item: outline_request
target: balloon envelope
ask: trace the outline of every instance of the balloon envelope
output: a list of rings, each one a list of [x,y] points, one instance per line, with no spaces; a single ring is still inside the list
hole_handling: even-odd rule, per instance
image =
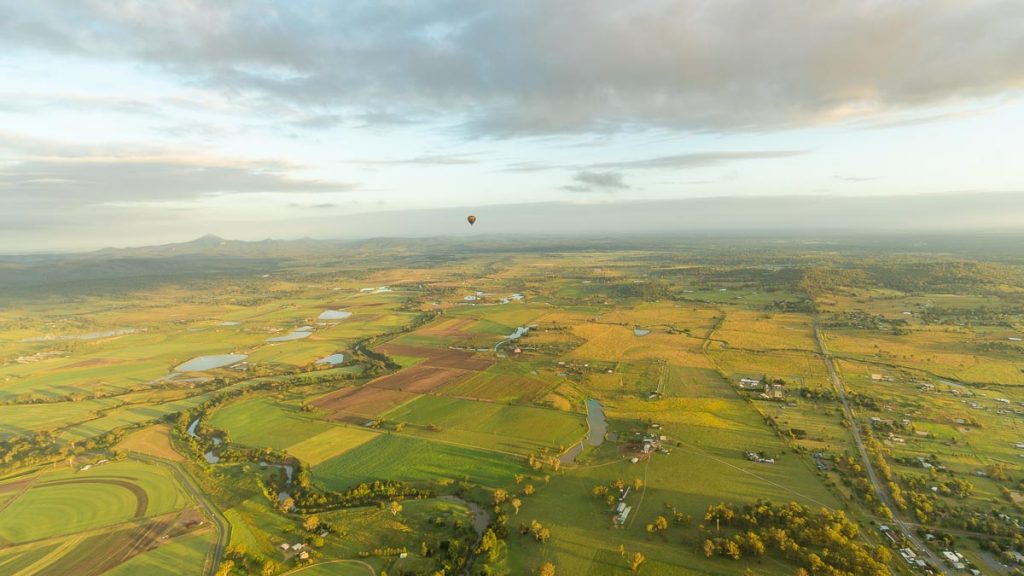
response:
[[[472,215],[471,215],[469,216],[468,216],[467,220],[471,226],[476,222],[476,216]]]

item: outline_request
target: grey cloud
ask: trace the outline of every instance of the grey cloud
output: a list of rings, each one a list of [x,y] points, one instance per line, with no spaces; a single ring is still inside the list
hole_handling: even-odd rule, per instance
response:
[[[765,150],[761,151],[730,151],[696,152],[620,161],[594,163],[583,165],[562,165],[533,162],[519,162],[507,164],[502,171],[527,173],[563,169],[571,169],[584,171],[658,169],[692,169],[750,160],[787,158],[806,154],[808,151],[796,150]]]
[[[159,159],[87,160],[58,159],[22,161],[0,169],[0,192],[6,194],[38,195],[66,199],[75,203],[151,199],[186,199],[208,194],[223,194],[265,192],[335,192],[353,190],[353,184],[327,182],[294,178],[269,166],[256,163],[245,163],[234,165]]]
[[[613,0],[488,3],[454,0],[439,3],[313,2],[297,5],[266,0],[234,1],[213,4],[81,1],[31,2],[0,8],[0,48],[42,50],[90,57],[144,62],[215,89],[320,109],[331,108],[368,116],[434,117],[443,112],[461,119],[461,128],[476,136],[502,137],[560,133],[609,132],[641,126],[700,131],[767,130],[893,114],[935,106],[956,105],[993,95],[1010,94],[1024,86],[1024,3],[1013,1],[912,0],[898,3],[838,0],[765,2],[758,0],[719,2],[680,0],[652,3],[624,3]]]
[[[583,193],[599,191],[600,192],[608,192],[622,190],[630,188],[624,181],[622,173],[614,172],[601,172],[583,171],[575,174],[573,177],[574,184],[570,184],[563,187],[566,191]]]
[[[149,149],[132,143],[80,146],[0,132],[0,191],[5,201],[60,202],[69,207],[105,202],[191,199],[202,195],[271,192],[337,192],[354,190],[355,184],[299,178],[293,175],[299,168],[284,162],[273,160],[241,160],[183,154],[163,149]]]

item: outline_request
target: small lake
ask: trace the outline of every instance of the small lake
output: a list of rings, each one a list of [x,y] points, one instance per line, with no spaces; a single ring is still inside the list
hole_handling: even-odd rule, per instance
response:
[[[323,312],[318,316],[318,320],[343,320],[348,318],[352,316],[352,312],[341,310],[327,310]]]
[[[245,354],[222,354],[220,355],[211,355],[199,356],[188,361],[176,367],[174,371],[181,372],[205,371],[230,365],[245,360],[248,356]]]
[[[302,329],[297,329],[287,335],[269,338],[265,341],[269,343],[284,342],[302,339],[308,337],[312,334],[312,329],[311,326],[308,330]]]
[[[604,442],[607,429],[607,421],[601,405],[599,401],[595,399],[588,399],[586,402],[587,411],[588,433],[587,438],[571,448],[559,458],[562,463],[572,463],[583,449],[585,445],[598,446]]]
[[[316,361],[315,364],[323,364],[338,365],[344,363],[345,359],[344,354],[339,353],[335,353]]]
[[[651,330],[636,328],[634,330],[634,335],[640,337],[645,336],[651,333]]]

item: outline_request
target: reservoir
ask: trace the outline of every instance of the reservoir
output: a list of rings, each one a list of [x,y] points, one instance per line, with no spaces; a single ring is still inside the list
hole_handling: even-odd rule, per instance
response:
[[[588,399],[586,402],[587,411],[588,433],[587,437],[578,444],[572,447],[559,458],[562,463],[572,463],[583,449],[585,445],[596,446],[601,445],[604,441],[607,430],[607,421],[601,405],[599,401],[595,399]]]
[[[344,354],[339,353],[335,353],[316,361],[315,364],[323,364],[338,365],[344,363],[345,359]]]
[[[340,310],[327,310],[323,312],[318,316],[318,320],[343,320],[348,318],[352,316],[351,312]]]
[[[208,355],[196,357],[176,367],[174,371],[181,372],[189,372],[210,370],[230,365],[245,360],[248,356],[245,354],[223,354],[219,355]]]

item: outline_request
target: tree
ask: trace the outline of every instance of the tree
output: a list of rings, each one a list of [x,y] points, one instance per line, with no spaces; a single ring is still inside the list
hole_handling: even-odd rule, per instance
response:
[[[522,501],[517,497],[515,497],[511,499],[511,504],[513,507],[516,515],[518,515],[518,513],[522,504]]]
[[[315,516],[310,516],[304,519],[303,523],[303,527],[307,532],[311,532],[315,530],[319,526],[320,522],[318,517],[314,515]]]
[[[280,503],[280,507],[282,511],[287,512],[291,510],[295,507],[295,503],[292,497],[287,497]]]
[[[263,563],[261,569],[261,576],[271,576],[277,572],[277,566],[275,562],[267,558]]]
[[[657,530],[662,532],[668,528],[668,520],[663,516],[657,516],[654,523]]]
[[[725,555],[726,555],[734,560],[739,560],[741,557],[741,550],[739,545],[733,540],[728,540],[725,545]]]
[[[498,553],[498,538],[492,529],[488,529],[482,536],[480,545],[477,549],[477,554],[486,554],[486,562],[493,562],[497,559]]]
[[[391,513],[396,516],[401,512],[403,508],[402,504],[398,501],[391,501],[389,508]]]
[[[534,486],[531,484],[526,484],[523,489],[523,493],[527,496],[532,495],[535,491]]]
[[[538,571],[538,576],[555,576],[556,572],[554,564],[550,562],[546,562],[541,565]]]
[[[704,555],[708,558],[710,558],[715,555],[716,550],[716,546],[714,542],[710,539],[705,539],[702,546]]]
[[[221,562],[217,572],[216,571],[216,576],[228,576],[233,569],[234,565],[234,561],[229,559]]]
[[[633,487],[634,491],[638,491],[642,489],[644,485],[644,484],[643,480],[639,478],[635,478],[633,481]]]
[[[500,488],[494,490],[493,495],[494,500],[495,504],[500,504],[506,501],[508,497],[508,494],[506,490]]]
[[[640,552],[635,552],[630,560],[630,570],[637,573],[642,563],[644,563],[646,559],[644,555]]]

